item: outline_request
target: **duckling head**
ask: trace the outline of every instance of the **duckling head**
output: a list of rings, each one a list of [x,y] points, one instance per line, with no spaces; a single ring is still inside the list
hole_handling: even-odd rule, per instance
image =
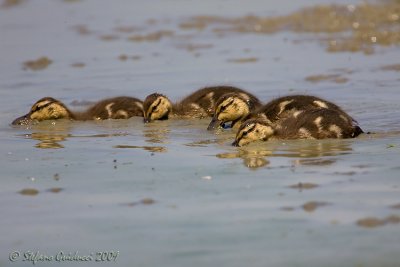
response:
[[[239,129],[236,135],[235,140],[232,144],[234,146],[243,146],[249,143],[260,140],[265,141],[269,139],[270,137],[274,135],[274,129],[270,123],[264,120],[260,119],[251,119],[244,122]]]
[[[144,116],[144,122],[147,123],[154,120],[161,120],[168,119],[168,117],[172,110],[172,104],[168,98],[164,95],[158,93],[154,93],[146,97],[143,104]]]
[[[239,121],[243,118],[250,113],[250,100],[236,93],[230,93],[224,95],[219,98],[215,106],[215,110],[214,115],[207,129],[212,130],[228,122],[232,122],[231,128]]]
[[[65,119],[72,118],[73,116],[66,106],[61,102],[53,98],[49,97],[45,97],[37,101],[32,107],[29,113],[16,119],[12,123],[12,125],[27,125],[35,121],[49,120],[58,119]]]

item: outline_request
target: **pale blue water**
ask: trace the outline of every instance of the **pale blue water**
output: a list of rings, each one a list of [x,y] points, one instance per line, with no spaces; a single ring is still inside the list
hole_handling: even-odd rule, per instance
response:
[[[36,262],[35,266],[83,266],[101,264],[127,266],[399,266],[400,224],[392,223],[370,228],[357,225],[358,220],[370,217],[381,219],[400,215],[400,211],[390,206],[400,204],[399,155],[399,72],[379,70],[384,65],[399,64],[398,47],[379,48],[377,53],[367,56],[360,53],[327,53],[318,41],[292,42],[296,40],[311,40],[310,36],[283,32],[272,35],[234,34],[220,38],[208,30],[197,32],[178,28],[179,23],[194,15],[217,15],[240,16],[248,14],[269,15],[286,14],[306,5],[325,4],[331,1],[238,1],[153,1],[146,3],[131,1],[93,1],[28,1],[16,7],[0,10],[0,145],[0,204],[0,266],[32,266],[32,262],[22,260],[28,251],[54,257],[51,262]],[[163,92],[175,100],[201,87],[216,84],[230,84],[246,88],[264,100],[291,93],[308,93],[326,98],[340,105],[358,120],[363,129],[375,133],[351,140],[293,141],[260,143],[241,149],[230,147],[234,134],[230,132],[216,134],[206,131],[208,120],[173,120],[144,125],[139,117],[123,121],[86,122],[46,122],[27,128],[9,126],[11,121],[29,110],[30,105],[43,96],[57,97],[68,105],[75,100],[95,101],[107,96],[130,95],[142,98],[154,91]],[[163,29],[173,30],[177,36],[154,42],[131,42],[126,39],[135,33],[122,33],[114,30],[118,26],[143,28],[141,34]],[[342,84],[329,82],[309,83],[303,78],[317,74],[329,74],[340,68],[355,70],[347,76],[349,82]],[[54,61],[47,69],[40,71],[23,71],[22,62],[46,56]],[[61,252],[93,257],[91,262],[73,261],[56,262],[55,256]],[[109,263],[95,263],[96,252],[108,252],[117,259]],[[326,203],[310,213],[301,206],[311,201]],[[319,186],[312,189],[295,189],[288,187],[299,183],[312,183]],[[193,52],[181,48],[189,44],[213,45]],[[234,64],[229,59],[257,57],[257,62]],[[73,28],[83,24],[93,33],[82,36]],[[26,188],[36,189],[39,193],[33,196],[17,193]],[[121,54],[141,56],[139,60],[118,60]],[[115,34],[119,39],[108,41],[99,40],[105,34]],[[15,262],[10,262],[9,257],[14,250],[22,254]],[[72,68],[71,63],[86,63],[84,68]],[[333,1],[347,5],[351,1]],[[148,204],[143,199],[155,200]]]

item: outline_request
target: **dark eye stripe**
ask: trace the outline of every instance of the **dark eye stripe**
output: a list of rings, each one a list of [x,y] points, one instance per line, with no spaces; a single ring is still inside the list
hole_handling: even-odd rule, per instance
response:
[[[243,131],[242,133],[237,140],[238,141],[239,141],[244,137],[256,127],[256,126],[254,123],[251,128],[246,131]],[[250,125],[246,125],[246,127],[248,126]]]
[[[223,112],[226,108],[234,102],[234,99],[232,99],[225,105],[220,107],[220,108],[219,112]]]
[[[161,104],[161,99],[158,99],[158,101],[155,105],[151,106],[150,111],[149,109],[148,115],[151,115],[156,108]]]
[[[254,123],[251,128],[246,131],[243,132],[243,136],[245,136],[255,128],[256,126]]]
[[[41,106],[36,106],[32,111],[32,112],[36,112],[54,103],[52,102],[48,102],[50,103],[47,103]]]

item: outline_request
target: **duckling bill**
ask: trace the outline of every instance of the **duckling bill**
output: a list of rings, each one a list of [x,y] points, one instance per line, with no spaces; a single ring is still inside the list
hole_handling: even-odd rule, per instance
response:
[[[255,141],[265,141],[273,139],[314,139],[337,138],[354,138],[363,133],[362,129],[345,113],[337,110],[322,108],[315,108],[296,112],[290,116],[274,124],[261,118],[251,119],[247,120],[242,124],[237,133],[235,139],[232,145],[237,146],[243,146]]]
[[[31,108],[27,114],[16,119],[12,123],[12,125],[27,125],[35,121],[66,119],[75,120],[94,120],[117,119],[126,119],[135,116],[139,116],[143,117],[143,104],[139,99],[131,97],[122,96],[102,100],[97,103],[85,111],[80,113],[71,111],[60,101],[51,97],[45,97],[37,101]]]

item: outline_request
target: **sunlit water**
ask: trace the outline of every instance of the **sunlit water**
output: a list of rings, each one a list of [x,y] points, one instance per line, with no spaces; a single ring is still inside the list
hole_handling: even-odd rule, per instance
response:
[[[80,261],[54,262],[58,253],[93,257],[89,264],[95,265],[96,252],[109,252],[119,266],[399,266],[400,235],[399,125],[400,121],[399,71],[382,71],[383,66],[399,64],[399,47],[377,47],[375,54],[349,53],[327,53],[314,34],[297,34],[281,32],[270,35],[239,34],[219,35],[210,30],[188,30],[178,25],[195,15],[243,16],[249,14],[268,16],[287,14],[307,5],[326,4],[331,1],[250,1],[160,1],[148,3],[127,1],[27,1],[14,7],[0,8],[0,104],[1,179],[0,196],[0,266],[31,266],[32,262],[23,258],[27,251],[55,258],[49,263],[36,261],[36,266],[65,265],[88,265]],[[108,96],[129,95],[141,98],[154,91],[163,92],[175,101],[202,86],[228,83],[247,89],[264,101],[287,94],[304,93],[317,95],[335,102],[357,119],[364,130],[372,133],[355,139],[311,141],[299,140],[258,143],[242,148],[231,147],[235,132],[228,131],[212,133],[206,130],[209,120],[170,120],[144,125],[141,118],[96,122],[45,122],[28,127],[12,127],[8,124],[15,118],[26,113],[34,102],[44,96],[57,97],[75,110],[83,107],[71,105],[73,101],[95,101]],[[160,31],[171,30],[175,37],[157,40],[130,41],[129,36]],[[23,70],[23,62],[37,59],[43,55],[54,61],[45,70]],[[337,74],[348,79],[344,84],[332,81],[308,82],[306,76]],[[8,258],[15,250],[22,254],[12,264]],[[340,4],[350,4],[349,1],[334,1]]]

